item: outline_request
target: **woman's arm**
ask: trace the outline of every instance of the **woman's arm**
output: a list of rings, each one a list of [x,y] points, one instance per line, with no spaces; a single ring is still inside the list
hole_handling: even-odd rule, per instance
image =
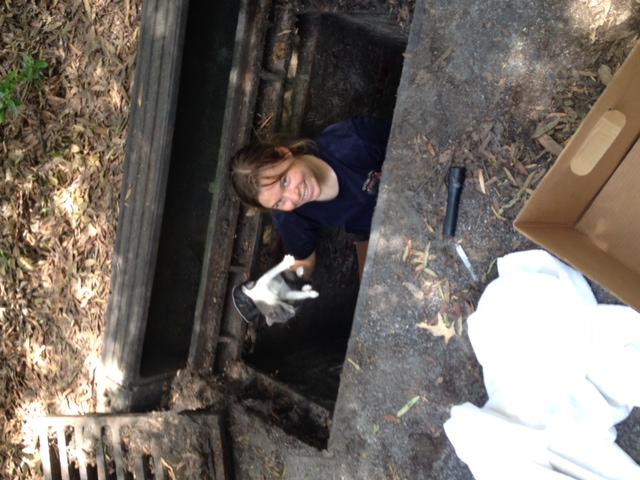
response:
[[[314,251],[311,255],[304,259],[296,260],[294,264],[290,269],[295,272],[298,268],[303,267],[303,279],[309,280],[314,270],[316,262],[316,255]]]

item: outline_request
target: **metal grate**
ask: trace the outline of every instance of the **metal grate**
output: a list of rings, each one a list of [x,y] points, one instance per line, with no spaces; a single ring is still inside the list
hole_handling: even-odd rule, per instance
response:
[[[38,424],[40,452],[45,480],[169,480],[187,478],[214,480],[226,480],[221,425],[219,416],[202,414],[187,415],[168,412],[142,414],[43,417]]]

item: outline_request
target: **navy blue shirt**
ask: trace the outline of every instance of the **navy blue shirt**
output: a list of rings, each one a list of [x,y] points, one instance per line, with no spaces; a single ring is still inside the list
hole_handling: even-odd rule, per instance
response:
[[[364,118],[355,118],[329,126],[315,139],[316,147],[312,153],[330,165],[336,174],[339,186],[338,196],[330,201],[310,202],[290,212],[272,211],[275,225],[282,237],[286,253],[291,254],[298,259],[305,259],[315,251],[318,232],[323,227],[344,227],[346,231],[368,238],[377,197],[379,181],[389,135],[390,123],[386,121]]]

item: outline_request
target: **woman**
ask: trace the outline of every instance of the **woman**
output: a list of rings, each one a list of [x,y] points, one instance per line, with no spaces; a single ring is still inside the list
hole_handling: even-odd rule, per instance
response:
[[[243,202],[256,207],[271,210],[275,225],[283,240],[285,253],[293,255],[297,261],[291,269],[298,271],[301,266],[307,279],[311,274],[316,262],[315,248],[319,229],[329,227],[344,227],[347,232],[355,234],[360,276],[363,270],[371,224],[389,133],[389,122],[364,118],[355,118],[329,126],[314,141],[304,140],[277,143],[253,143],[244,147],[235,154],[231,162],[231,175],[233,187]]]

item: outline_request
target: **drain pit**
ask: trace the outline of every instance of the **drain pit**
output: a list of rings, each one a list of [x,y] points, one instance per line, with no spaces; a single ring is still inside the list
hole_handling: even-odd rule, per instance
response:
[[[299,136],[313,137],[330,124],[352,117],[359,116],[391,119],[402,66],[405,39],[378,17],[323,14],[302,16],[298,22],[298,33],[294,40],[292,57],[297,63],[294,77],[285,85],[282,130],[296,132]],[[357,261],[352,238],[344,232],[323,232],[316,251],[318,262],[312,280],[313,287],[320,292],[320,297],[301,306],[296,317],[284,325],[264,326],[250,333],[242,357],[248,365],[282,383],[331,412],[336,399],[359,286]],[[283,252],[278,235],[266,216],[260,237],[256,277],[282,258]]]

